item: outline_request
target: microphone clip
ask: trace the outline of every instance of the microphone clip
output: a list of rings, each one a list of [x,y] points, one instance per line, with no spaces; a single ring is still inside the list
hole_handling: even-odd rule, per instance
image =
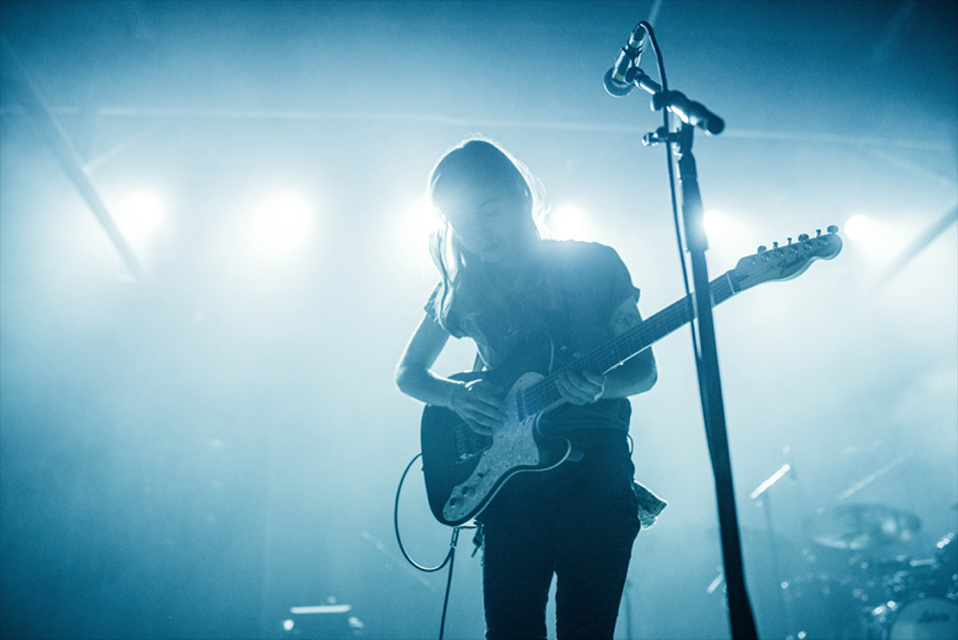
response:
[[[677,133],[670,133],[664,126],[659,128],[654,132],[646,133],[642,139],[642,144],[645,146],[654,146],[660,144],[664,144],[678,142]]]

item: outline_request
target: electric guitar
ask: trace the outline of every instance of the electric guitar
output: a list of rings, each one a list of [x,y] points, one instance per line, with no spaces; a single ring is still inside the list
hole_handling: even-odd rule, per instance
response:
[[[542,435],[538,426],[540,416],[564,402],[555,382],[560,371],[575,368],[608,372],[692,320],[694,316],[693,300],[686,296],[577,360],[552,372],[552,346],[548,336],[533,336],[530,340],[539,344],[525,344],[504,366],[485,371],[456,374],[451,378],[465,381],[481,378],[509,390],[505,397],[507,421],[490,436],[477,433],[452,410],[437,406],[427,405],[422,416],[421,435],[423,471],[430,508],[437,521],[453,527],[477,516],[511,477],[521,472],[550,470],[569,459],[573,452],[569,439]],[[802,274],[815,259],[832,259],[840,253],[843,245],[836,226],[830,226],[823,236],[820,231],[812,238],[805,234],[800,235],[797,242],[767,250],[760,246],[758,253],[742,258],[734,268],[709,283],[712,305],[718,305],[738,293],[764,282],[789,280]]]

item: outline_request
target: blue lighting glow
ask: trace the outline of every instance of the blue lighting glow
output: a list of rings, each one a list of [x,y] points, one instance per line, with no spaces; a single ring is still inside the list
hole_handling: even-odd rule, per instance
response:
[[[269,257],[293,256],[302,250],[308,243],[314,227],[313,209],[308,202],[300,196],[292,193],[281,193],[265,199],[256,209],[250,223],[249,238],[257,251]]]

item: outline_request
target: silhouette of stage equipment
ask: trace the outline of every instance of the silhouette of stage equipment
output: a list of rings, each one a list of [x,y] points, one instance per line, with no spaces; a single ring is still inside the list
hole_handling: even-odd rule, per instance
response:
[[[882,505],[860,505],[847,505],[820,511],[806,522],[806,531],[814,543],[833,553],[845,554],[844,571],[836,563],[830,572],[809,572],[782,584],[793,622],[792,631],[785,637],[791,640],[815,640],[821,638],[880,640],[936,640],[940,638],[958,638],[958,542],[954,531],[941,538],[926,557],[897,556],[892,558],[872,558],[864,554],[880,552],[896,543],[912,540],[920,528],[920,521],[914,514]],[[816,561],[814,551],[805,550],[806,558]]]
[[[782,583],[782,591],[790,618],[787,640],[937,640],[941,638],[958,638],[958,543],[955,532],[942,537],[927,557],[901,556],[873,559],[853,549],[850,542],[842,547],[824,545],[825,549],[846,557],[844,563],[823,563],[808,549],[804,550],[808,571]],[[863,547],[869,552],[879,551],[896,540],[902,540],[901,534],[888,534],[881,537],[869,536],[870,546]],[[880,522],[888,522],[891,514],[897,523],[904,514],[906,522],[911,522],[910,513],[886,508],[878,511]],[[827,536],[826,541],[831,545],[837,536]],[[855,541],[866,538],[850,537]]]
[[[936,640],[940,638],[958,639],[958,533],[945,534],[927,553],[899,555],[902,548],[913,550],[923,523],[913,512],[887,505],[845,502],[913,456],[915,451],[904,451],[836,496],[834,506],[819,509],[803,520],[801,528],[807,539],[804,548],[773,532],[767,490],[793,469],[786,463],[754,491],[751,497],[764,499],[767,522],[765,542],[757,534],[743,536],[746,555],[751,556],[750,581],[768,586],[756,592],[767,636],[795,640]],[[721,574],[709,587],[709,593],[721,584]],[[871,452],[882,443],[877,443],[862,451]],[[948,503],[943,509],[956,509]]]
[[[766,586],[756,591],[756,604],[764,635],[792,640],[936,640],[940,638],[958,639],[958,541],[954,532],[942,537],[929,552],[916,555],[893,555],[906,543],[915,543],[923,523],[913,512],[888,505],[844,501],[910,458],[914,451],[906,451],[836,496],[837,505],[820,509],[804,519],[801,528],[807,539],[804,548],[774,533],[767,502],[769,489],[791,470],[789,463],[784,465],[754,491],[751,498],[764,508],[768,519],[764,539],[756,532],[743,531],[745,554],[751,558],[750,582]],[[709,588],[710,593],[720,584],[721,573]]]
[[[931,557],[914,559],[902,556],[889,561],[863,563],[862,583],[870,586],[882,596],[880,604],[863,611],[864,625],[867,640],[936,640],[940,638],[958,638],[958,546],[955,533],[951,532],[938,541]]]
[[[844,504],[827,509],[821,509],[812,516],[806,519],[803,527],[807,535],[817,544],[834,549],[861,550],[912,540],[921,527],[920,521],[916,515],[905,511],[878,504]]]
[[[842,505],[841,509],[823,510],[811,518],[816,524],[808,528],[824,542],[811,537],[812,546],[802,549],[787,537],[773,534],[774,541],[770,543],[768,531],[743,529],[743,546],[750,563],[750,580],[756,587],[756,607],[765,637],[778,637],[790,640],[931,640],[958,638],[958,535],[953,532],[942,537],[929,552],[918,557],[899,555],[891,558],[875,556],[894,548],[894,544],[912,539],[919,529],[918,518],[909,512],[881,505]],[[777,565],[788,578],[775,585],[771,559],[772,547],[782,556]],[[855,526],[850,528],[844,515],[855,514]],[[721,585],[721,572],[709,589],[710,593]],[[883,532],[880,536],[872,532],[876,526]],[[780,588],[779,596],[773,596],[774,590]],[[842,526],[834,524],[837,516]]]
[[[337,604],[333,598],[327,604],[311,606],[296,606],[289,608],[290,615],[286,619],[279,621],[272,637],[277,639],[314,640],[330,640],[364,636],[364,623],[352,614],[352,606],[348,604]]]

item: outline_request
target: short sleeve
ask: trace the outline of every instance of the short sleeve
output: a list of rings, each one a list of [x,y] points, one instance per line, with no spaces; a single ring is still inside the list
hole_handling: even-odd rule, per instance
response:
[[[423,306],[423,310],[432,320],[438,324],[440,324],[439,318],[439,314],[437,310],[437,300],[443,284],[439,281],[433,289],[426,302]]]
[[[440,316],[441,312],[440,307],[440,296],[442,295],[443,283],[440,281],[433,289],[425,304],[423,305],[423,309],[428,317],[448,331],[454,337],[458,339],[463,337],[463,333],[457,328],[459,326],[454,322],[455,314],[447,314],[446,323],[441,322]]]
[[[640,294],[640,290],[634,286],[628,269],[616,251],[611,247],[596,244],[598,256],[597,264],[600,281],[606,283],[603,288],[608,292],[609,313],[613,312],[617,307],[630,298],[638,301]]]
[[[553,255],[556,262],[549,287],[557,293],[555,310],[549,317],[551,337],[557,342],[576,351],[585,351],[597,347],[613,337],[611,320],[616,309],[625,302],[638,297],[640,291],[633,285],[629,271],[615,250],[608,246],[597,243],[569,240],[555,242]]]

